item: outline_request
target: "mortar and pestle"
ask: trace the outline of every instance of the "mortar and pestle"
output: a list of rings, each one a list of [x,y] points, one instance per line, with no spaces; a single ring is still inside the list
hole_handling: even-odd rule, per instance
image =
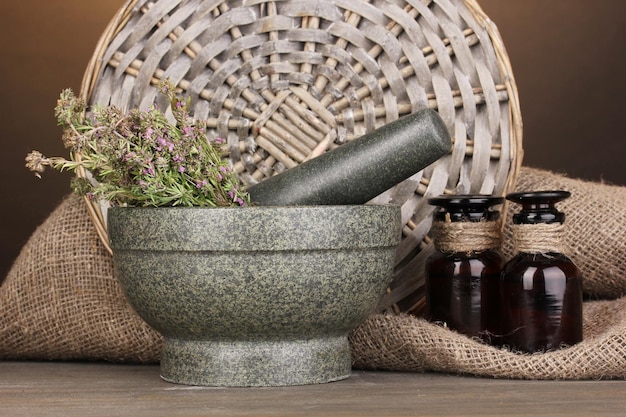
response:
[[[417,172],[450,151],[450,138],[442,121],[433,110],[425,110],[405,117],[249,188],[254,205],[246,208],[110,208],[109,213],[109,231],[118,278],[130,303],[141,317],[165,337],[160,363],[162,378],[173,383],[212,386],[273,386],[323,383],[347,378],[352,370],[348,334],[372,314],[391,281],[397,247],[401,238],[400,206],[363,204]]]

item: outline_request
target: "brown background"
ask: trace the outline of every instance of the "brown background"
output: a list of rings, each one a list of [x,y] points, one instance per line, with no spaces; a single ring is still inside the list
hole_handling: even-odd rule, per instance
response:
[[[479,0],[482,7],[498,26],[510,56],[520,94],[524,124],[525,164],[566,173],[571,176],[626,185],[625,155],[626,107],[626,55],[624,51],[626,15],[626,0]],[[0,188],[2,199],[0,206],[0,281],[4,276],[28,237],[68,192],[69,176],[52,173],[37,181],[23,166],[24,155],[30,150],[37,149],[49,155],[65,155],[53,114],[53,108],[60,89],[71,87],[78,91],[86,65],[105,26],[123,4],[122,0],[56,0],[52,1],[36,0],[6,1],[0,2],[0,139],[1,143]]]

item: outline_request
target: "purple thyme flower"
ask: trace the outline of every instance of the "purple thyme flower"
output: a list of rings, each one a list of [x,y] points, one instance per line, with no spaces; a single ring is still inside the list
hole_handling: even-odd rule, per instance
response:
[[[157,140],[157,145],[158,145],[156,149],[158,151],[162,151],[165,146],[167,145],[167,141],[164,138],[160,137]]]

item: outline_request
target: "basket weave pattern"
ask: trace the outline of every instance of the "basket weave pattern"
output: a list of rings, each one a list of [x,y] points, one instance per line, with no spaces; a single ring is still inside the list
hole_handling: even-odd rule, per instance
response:
[[[425,108],[436,108],[453,136],[453,152],[375,199],[376,204],[402,204],[404,230],[393,284],[380,306],[381,310],[420,309],[420,302],[401,307],[397,304],[423,287],[423,262],[430,252],[428,233],[432,211],[423,198],[443,194],[469,193],[502,194],[510,190],[521,162],[521,122],[516,88],[508,60],[496,28],[473,0],[377,0],[291,0],[277,1],[255,0],[130,0],[121,8],[104,33],[84,76],[81,95],[91,104],[146,108],[154,103],[163,107],[156,86],[164,78],[174,82],[192,101],[193,117],[207,121],[210,136],[226,139],[230,161],[244,183],[254,184],[354,139],[404,115]],[[103,242],[108,243],[102,206],[87,204]]]

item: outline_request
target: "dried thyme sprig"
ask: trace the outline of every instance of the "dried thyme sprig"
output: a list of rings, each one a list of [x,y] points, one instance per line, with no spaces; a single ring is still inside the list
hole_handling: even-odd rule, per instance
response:
[[[174,87],[167,82],[159,86],[161,91],[170,101],[175,123],[169,122],[164,114],[154,106],[145,111],[135,109],[125,112],[114,106],[93,108],[91,121],[84,117],[85,103],[68,89],[62,92],[55,111],[59,125],[64,128],[63,143],[70,151],[70,159],[59,157],[46,157],[38,151],[33,151],[26,156],[26,166],[39,176],[48,166],[61,171],[76,171],[81,168],[90,172],[95,181],[77,177],[71,184],[75,192],[96,199],[109,200],[113,205],[142,206],[245,206],[249,204],[249,197],[236,175],[221,156],[222,139],[209,140],[204,124],[191,119],[188,112],[189,102],[176,96]]]

